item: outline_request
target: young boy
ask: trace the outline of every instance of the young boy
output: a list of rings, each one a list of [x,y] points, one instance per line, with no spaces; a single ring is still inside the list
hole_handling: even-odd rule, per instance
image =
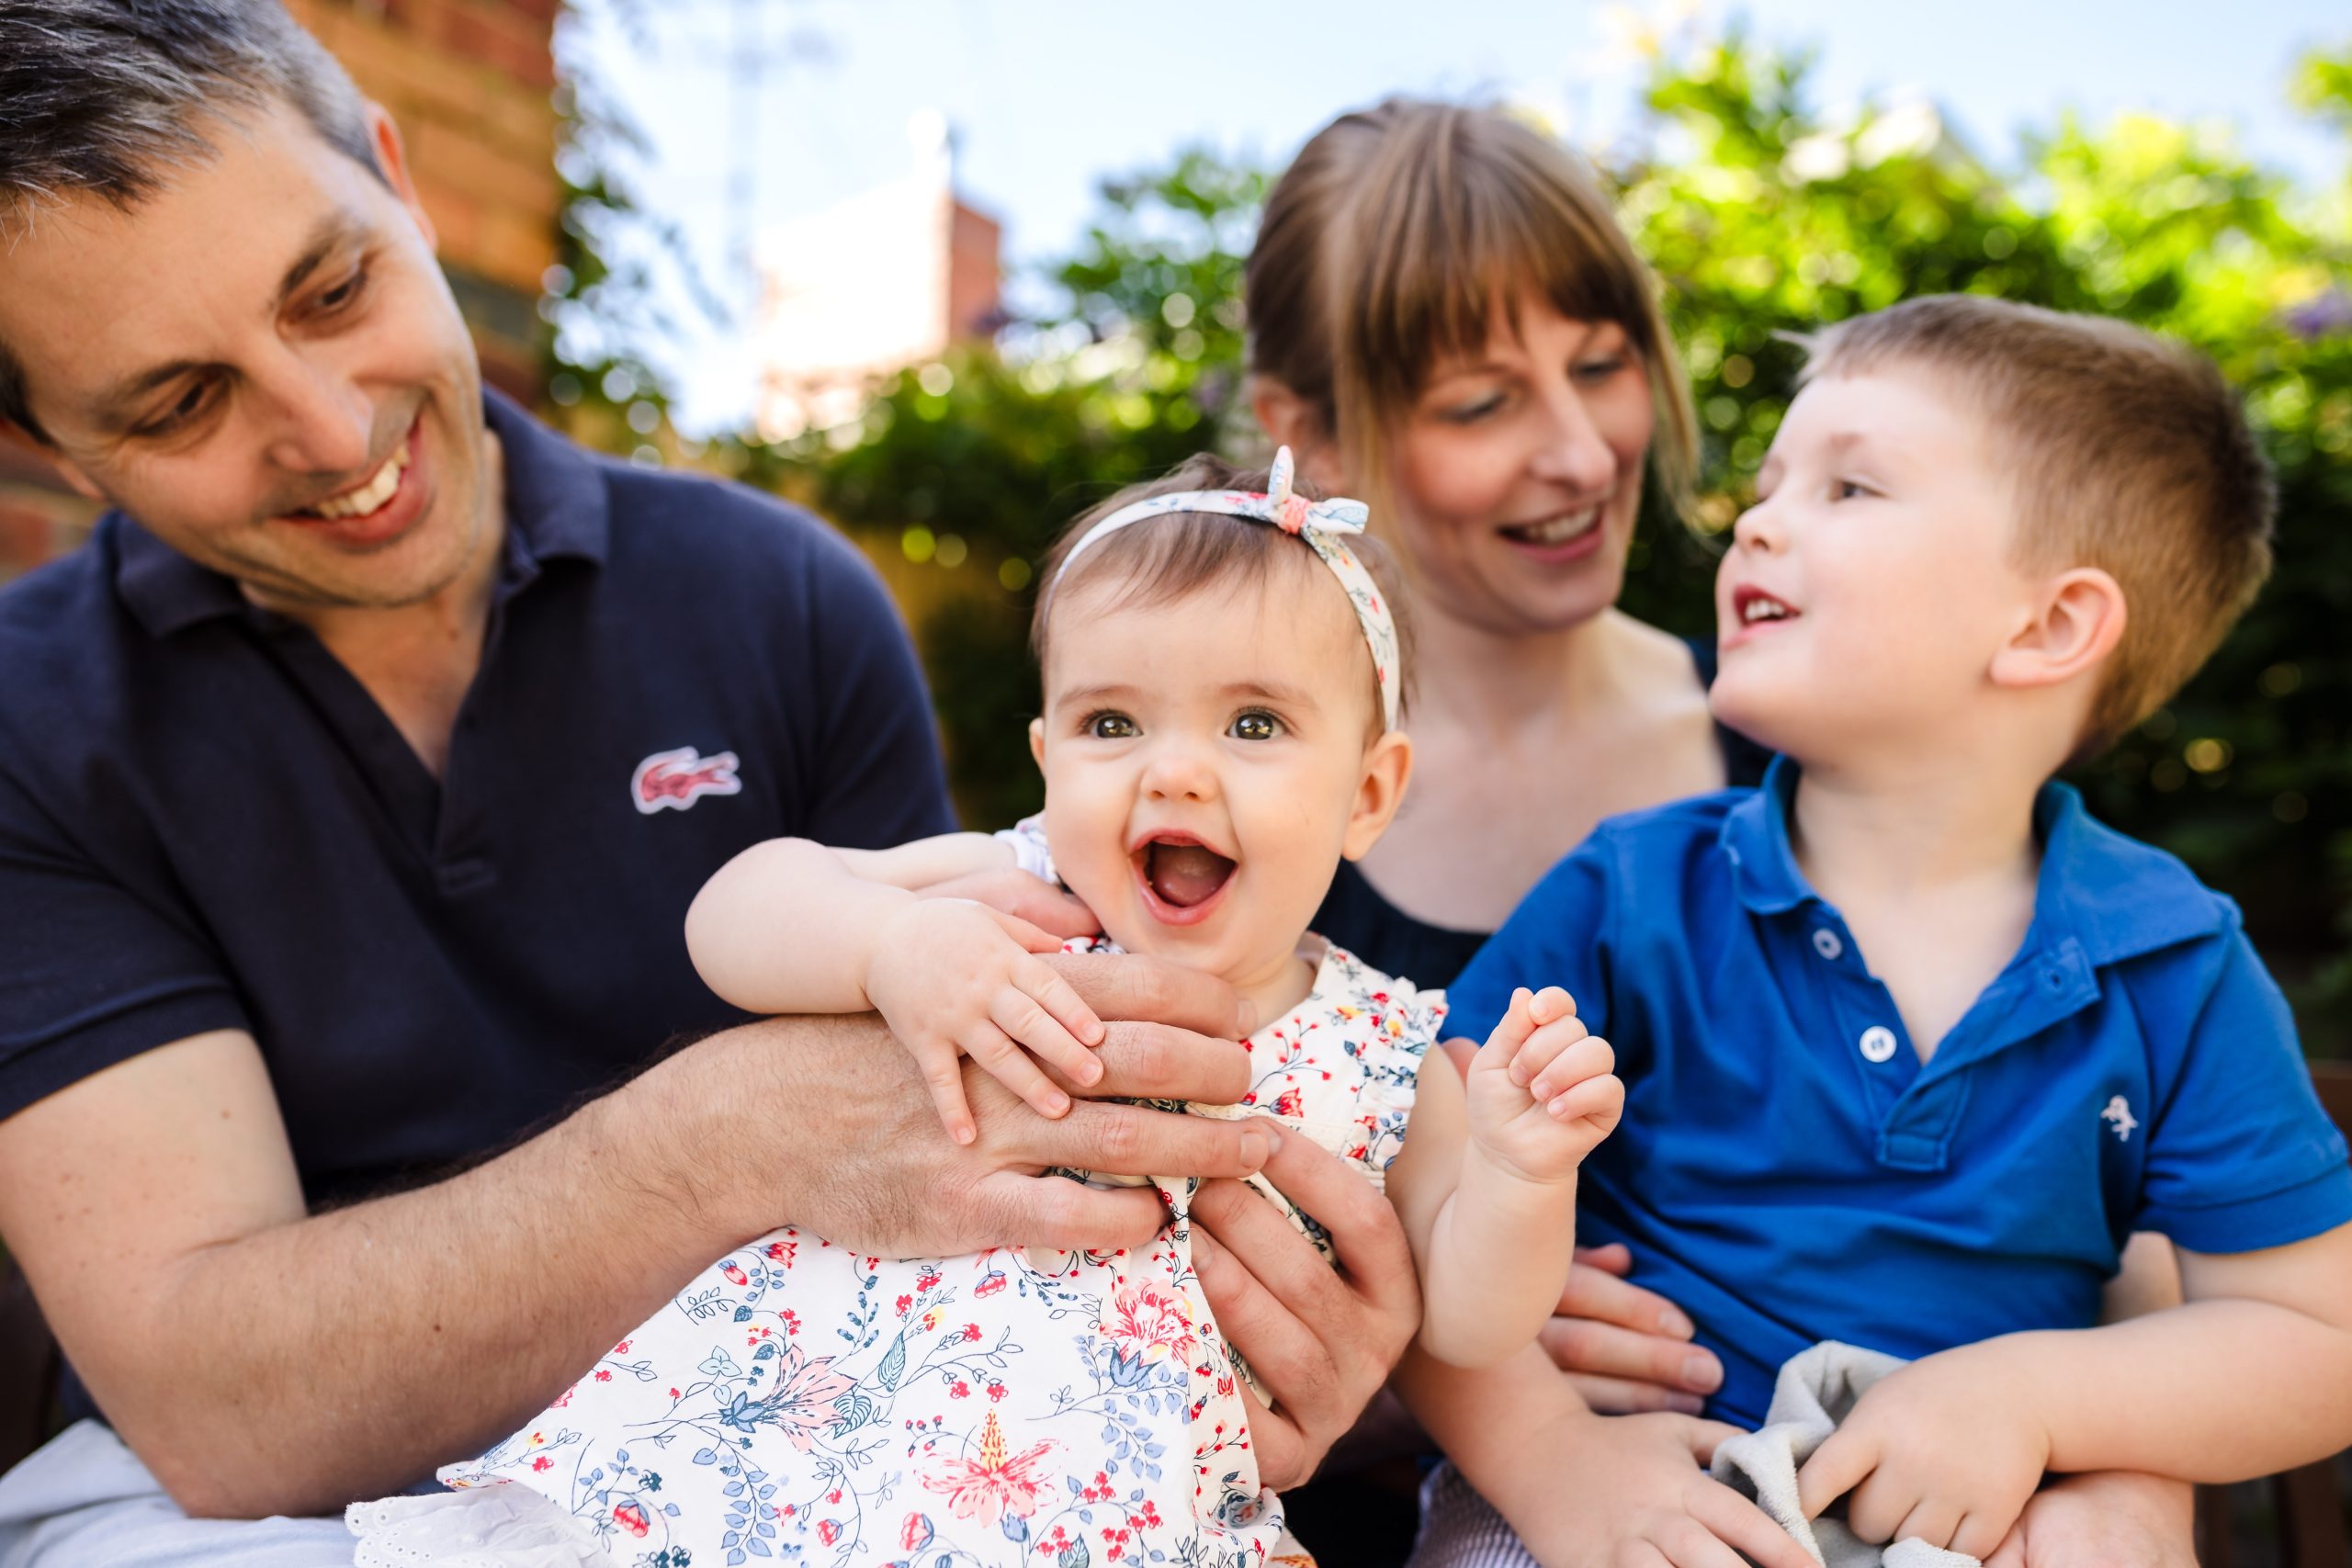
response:
[[[1628,1095],[1621,1129],[1584,1165],[1580,1241],[1628,1245],[1636,1280],[1686,1309],[1726,1371],[1710,1415],[1755,1427],[1781,1362],[1815,1340],[1837,1339],[1917,1359],[1874,1387],[1800,1475],[1808,1515],[1843,1495],[1855,1533],[1990,1554],[2047,1472],[2129,1470],[2205,1482],[2249,1478],[2352,1443],[2352,1205],[2346,1145],[2315,1100],[2285,1003],[2242,933],[2238,910],[2170,856],[2098,825],[2054,772],[2098,753],[2172,694],[2210,654],[2268,570],[2271,486],[2234,399],[2209,363],[2134,328],[1973,298],[1913,301],[1823,332],[1720,572],[1718,717],[1783,754],[1760,786],[1611,820],[1545,877],[1451,990],[1453,1029],[1482,1039],[1530,975],[1566,983],[1589,1027],[1614,1042]],[[2092,1326],[2124,1238],[2146,1228],[2177,1243],[2188,1304],[2108,1327]]]

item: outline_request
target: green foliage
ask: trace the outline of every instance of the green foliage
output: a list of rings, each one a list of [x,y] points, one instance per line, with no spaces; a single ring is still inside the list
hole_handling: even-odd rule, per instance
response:
[[[2135,116],[2093,130],[2066,119],[2027,146],[2019,169],[1988,167],[1924,105],[1888,105],[1830,121],[1806,97],[1806,63],[1733,34],[1660,64],[1648,93],[1651,151],[1611,169],[1627,226],[1660,273],[1707,436],[1697,531],[1653,519],[1631,561],[1626,606],[1662,626],[1694,634],[1709,627],[1710,541],[1736,515],[1789,399],[1801,352],[1789,334],[1923,292],[1966,290],[2123,317],[2179,336],[2214,355],[2247,397],[2280,476],[2278,573],[2257,606],[2195,683],[2079,781],[2105,819],[2173,849],[2244,904],[2257,941],[2289,984],[2314,1047],[2352,1054],[2352,202],[2292,188],[2211,131]],[[1003,356],[981,350],[896,379],[856,427],[752,455],[756,471],[808,495],[845,525],[906,540],[944,572],[922,627],[961,805],[973,821],[997,823],[1035,804],[1035,786],[1020,732],[1036,699],[1023,645],[1033,565],[1063,522],[1106,492],[1206,446],[1244,440],[1238,281],[1264,176],[1192,151],[1164,173],[1106,185],[1104,215],[1077,256],[1054,272],[1069,309],[1013,335]],[[2306,60],[2294,81],[2298,101],[2352,134],[2352,47]]]

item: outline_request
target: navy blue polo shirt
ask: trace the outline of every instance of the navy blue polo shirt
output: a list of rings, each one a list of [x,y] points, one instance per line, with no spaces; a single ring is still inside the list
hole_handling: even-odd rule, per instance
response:
[[[1578,1240],[1628,1245],[1635,1280],[1685,1308],[1726,1371],[1708,1414],[1752,1427],[1761,1422],[1778,1364],[1825,1337],[1916,1357],[2015,1330],[2090,1326],[2130,1233],[2158,1230],[2191,1250],[2223,1254],[2289,1244],[2352,1220],[2352,1175],[2344,1141],[2316,1100],[2285,1002],[2244,936],[2236,906],[2200,885],[2177,859],[2095,823],[2070,787],[2046,784],[2035,808],[2042,855],[2033,921],[2018,953],[1924,1064],[1840,916],[1803,881],[1785,827],[1797,769],[1783,758],[1758,789],[1728,791],[1608,821],[1541,882],[1449,991],[1450,1029],[1484,1040],[1518,986],[1564,985],[1592,1030],[1612,1042],[1628,1093],[1623,1122],[1582,1168]]]
[[[444,777],[436,781],[362,687],[303,626],[250,606],[232,581],[192,563],[119,513],[103,519],[90,545],[0,593],[0,1119],[136,1054],[209,1030],[248,1030],[265,1055],[306,1190],[315,1203],[360,1195],[493,1149],[639,1066],[673,1036],[738,1021],[693,974],[682,938],[684,909],[704,880],[740,849],[784,833],[849,846],[887,846],[952,827],[927,696],[901,623],[874,573],[840,536],[809,514],[745,489],[594,458],[493,395],[486,417],[503,446],[508,525],[481,665],[463,704]]]

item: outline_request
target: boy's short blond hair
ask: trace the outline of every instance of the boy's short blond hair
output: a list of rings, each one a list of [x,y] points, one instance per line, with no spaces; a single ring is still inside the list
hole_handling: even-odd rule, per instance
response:
[[[2275,500],[2272,474],[2247,425],[2240,401],[2211,361],[2186,346],[2122,322],[1962,294],[1917,299],[1825,329],[1809,339],[1804,381],[1914,364],[1947,378],[1984,412],[2016,488],[2015,560],[2030,571],[2094,565],[2115,577],[2127,600],[2126,629],[2108,664],[2071,762],[2092,760],[2177,692],[2208,659],[2269,574]]]

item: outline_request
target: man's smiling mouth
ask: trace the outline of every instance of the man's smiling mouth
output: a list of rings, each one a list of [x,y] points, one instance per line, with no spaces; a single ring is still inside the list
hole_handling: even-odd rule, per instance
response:
[[[332,521],[368,516],[384,507],[398,491],[401,475],[412,460],[412,438],[405,436],[388,459],[370,478],[359,485],[311,506],[296,511],[289,515]]]

